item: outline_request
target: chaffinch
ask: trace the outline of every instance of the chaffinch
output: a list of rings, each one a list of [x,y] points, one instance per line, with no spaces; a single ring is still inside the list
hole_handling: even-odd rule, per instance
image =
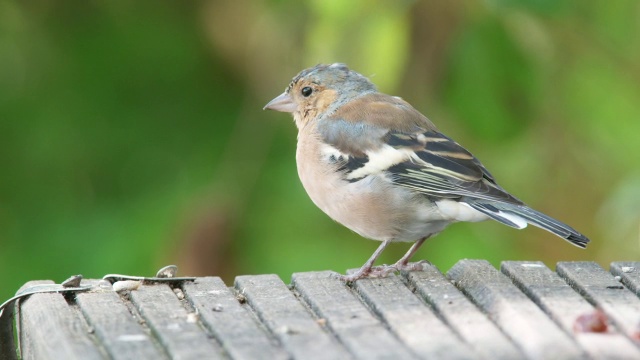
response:
[[[306,191],[314,203],[331,218],[366,238],[382,241],[381,245],[358,271],[342,278],[346,281],[353,281],[368,276],[384,276],[390,272],[422,269],[422,263],[409,263],[410,259],[426,239],[438,233],[453,222],[466,221],[473,222],[491,219],[520,230],[531,224],[546,230],[584,249],[589,239],[569,226],[529,207],[499,186],[493,177],[477,158],[453,140],[440,132],[430,120],[400,98],[380,93],[367,78],[341,63],[330,65],[320,65],[304,70],[294,77],[285,92],[268,103],[264,108],[293,114],[294,121],[299,131],[296,158],[299,177]],[[408,252],[393,265],[373,267],[375,261],[390,242],[415,242]]]

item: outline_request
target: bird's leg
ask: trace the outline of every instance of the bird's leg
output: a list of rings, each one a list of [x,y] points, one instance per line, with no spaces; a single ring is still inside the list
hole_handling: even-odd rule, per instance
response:
[[[388,245],[390,244],[391,240],[385,240],[381,244],[367,261],[359,270],[354,273],[347,275],[340,276],[341,279],[346,282],[353,282],[357,280],[370,275],[373,265],[376,260],[381,254]]]
[[[392,266],[396,268],[397,271],[409,271],[422,270],[423,266],[424,260],[416,263],[409,263],[409,261],[422,245],[429,237],[429,235],[415,242],[403,257],[400,259]]]
[[[425,260],[414,263],[409,263],[409,261],[418,250],[421,246],[429,237],[429,235],[415,242],[403,257],[396,262],[395,264],[391,265],[385,265],[373,268],[368,275],[372,276],[383,277],[393,272],[398,271],[410,271],[423,270],[424,263],[429,263]]]

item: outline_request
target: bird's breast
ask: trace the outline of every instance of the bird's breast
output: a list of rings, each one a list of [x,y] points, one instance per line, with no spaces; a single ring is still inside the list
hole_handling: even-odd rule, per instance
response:
[[[324,212],[333,219],[364,237],[377,240],[414,241],[442,230],[449,222],[442,218],[436,206],[425,197],[395,185],[382,174],[370,175],[356,181],[349,181],[338,169],[341,165],[335,161],[340,155],[336,150],[321,142],[314,136],[299,136],[296,158],[298,173],[303,186],[313,202]]]

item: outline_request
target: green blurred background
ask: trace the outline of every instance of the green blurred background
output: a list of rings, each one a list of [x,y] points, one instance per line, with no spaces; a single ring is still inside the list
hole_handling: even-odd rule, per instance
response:
[[[296,129],[289,114],[262,111],[262,106],[282,91],[299,70],[320,63],[343,62],[371,78],[383,92],[403,97],[482,160],[503,186],[537,209],[571,224],[593,240],[588,249],[583,251],[533,226],[520,232],[496,223],[455,224],[424,246],[415,259],[426,258],[445,271],[460,258],[484,258],[496,265],[502,260],[543,260],[550,266],[561,260],[594,260],[606,267],[611,260],[640,260],[640,2],[633,0],[600,1],[564,0],[367,1],[363,0],[265,1],[0,1],[0,285],[0,299],[7,298],[29,279],[52,279],[58,282],[75,273],[94,278],[109,273],[151,275],[164,264],[178,264],[182,275],[220,275],[230,284],[236,274],[277,273],[288,283],[292,272],[360,267],[378,245],[334,223],[311,203],[298,181],[295,164]],[[403,254],[409,244],[393,245],[380,261],[390,263]]]

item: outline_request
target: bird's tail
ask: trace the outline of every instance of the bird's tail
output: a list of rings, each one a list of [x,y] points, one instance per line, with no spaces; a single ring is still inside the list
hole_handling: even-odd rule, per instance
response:
[[[493,219],[506,225],[520,229],[526,227],[528,223],[548,231],[560,237],[581,248],[586,248],[587,243],[591,240],[571,227],[542,213],[532,209],[524,205],[496,202],[485,201],[478,199],[464,199],[463,202]]]

